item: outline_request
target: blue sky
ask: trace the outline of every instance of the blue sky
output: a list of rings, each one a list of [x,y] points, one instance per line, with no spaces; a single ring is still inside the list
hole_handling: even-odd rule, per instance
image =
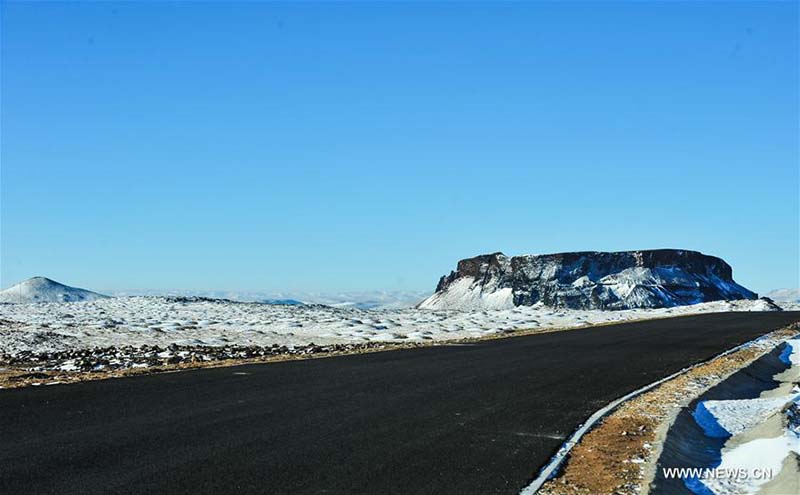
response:
[[[2,137],[1,286],[35,275],[97,289],[151,288],[273,290],[433,289],[439,276],[453,268],[458,259],[497,250],[510,254],[673,247],[699,250],[726,258],[739,282],[757,291],[798,285],[799,232],[798,127],[798,3],[704,3],[352,4],[78,3],[2,3]]]

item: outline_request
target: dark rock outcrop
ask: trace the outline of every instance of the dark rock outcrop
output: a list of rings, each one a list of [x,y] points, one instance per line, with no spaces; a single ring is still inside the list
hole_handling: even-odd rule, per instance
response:
[[[667,307],[719,300],[755,299],[758,295],[733,282],[731,266],[721,259],[694,251],[668,249],[620,252],[576,252],[541,255],[506,256],[501,253],[483,255],[459,261],[456,271],[440,279],[435,293],[420,304],[420,308],[434,309],[501,308],[516,306],[542,304],[549,307],[583,309],[622,309]]]

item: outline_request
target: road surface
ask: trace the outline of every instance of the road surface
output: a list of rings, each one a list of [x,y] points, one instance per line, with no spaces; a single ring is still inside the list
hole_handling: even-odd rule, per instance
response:
[[[800,312],[728,313],[659,320],[456,345],[289,362],[211,369],[63,385],[0,391],[0,494],[224,493],[515,494],[536,474],[563,442],[591,413],[628,392],[800,318]]]

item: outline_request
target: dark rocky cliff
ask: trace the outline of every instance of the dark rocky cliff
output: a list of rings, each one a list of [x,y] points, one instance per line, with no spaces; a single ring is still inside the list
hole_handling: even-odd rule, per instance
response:
[[[733,282],[731,267],[724,260],[695,251],[667,249],[619,252],[575,252],[541,255],[506,256],[501,253],[483,255],[459,261],[456,270],[440,279],[435,294],[421,303],[419,307],[434,309],[465,308],[491,308],[541,304],[548,306],[579,309],[621,309],[666,307],[718,300],[755,299],[758,295]]]

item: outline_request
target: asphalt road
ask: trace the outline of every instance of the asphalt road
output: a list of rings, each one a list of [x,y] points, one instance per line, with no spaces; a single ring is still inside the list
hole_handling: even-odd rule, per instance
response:
[[[594,411],[628,392],[800,318],[800,313],[727,313],[626,324],[461,345],[301,361],[193,371],[76,384],[0,391],[0,490],[1,494],[224,493],[395,493],[466,494],[517,493],[559,447],[565,438]]]

